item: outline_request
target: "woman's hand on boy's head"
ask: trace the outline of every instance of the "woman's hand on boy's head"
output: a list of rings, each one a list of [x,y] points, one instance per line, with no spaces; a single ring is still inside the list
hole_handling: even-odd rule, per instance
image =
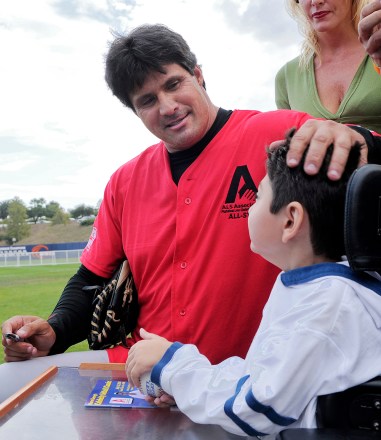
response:
[[[152,333],[147,332],[143,329],[140,330],[140,336],[144,339],[131,346],[126,364],[126,369],[127,379],[130,384],[137,387],[140,385],[139,380],[142,374],[151,371],[155,364],[160,361],[166,351],[171,345],[172,343],[164,338]]]
[[[362,146],[359,166],[367,163],[367,156],[368,152],[366,143],[364,137],[356,131],[345,125],[328,120],[320,120],[310,119],[303,124],[295,133],[290,142],[290,148],[287,157],[287,164],[291,167],[298,165],[307,147],[309,147],[305,160],[304,167],[304,171],[308,174],[313,175],[318,173],[324,159],[328,147],[333,143],[334,148],[328,171],[328,177],[333,180],[338,180],[342,176],[348,157],[350,150],[357,141]]]

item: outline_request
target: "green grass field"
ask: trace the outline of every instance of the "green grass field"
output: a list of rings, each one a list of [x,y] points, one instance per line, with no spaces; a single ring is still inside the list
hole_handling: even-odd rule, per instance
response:
[[[8,318],[17,314],[22,315],[36,315],[46,319],[49,316],[69,278],[75,273],[78,267],[78,263],[75,264],[53,265],[29,267],[0,268],[0,321],[1,323]],[[87,341],[85,341],[71,347],[68,351],[83,351],[88,349]],[[1,346],[0,357],[0,363],[3,363],[3,351]]]

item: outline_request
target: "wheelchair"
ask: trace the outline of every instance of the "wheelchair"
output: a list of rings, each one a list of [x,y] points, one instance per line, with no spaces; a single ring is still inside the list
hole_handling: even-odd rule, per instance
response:
[[[318,427],[314,429],[286,429],[277,435],[276,440],[352,440],[381,439],[381,375],[367,382],[344,391],[329,395],[319,396],[317,404],[317,411],[316,418]],[[345,248],[350,267],[357,272],[373,271],[381,275],[381,165],[368,164],[355,171],[348,182],[345,206]]]

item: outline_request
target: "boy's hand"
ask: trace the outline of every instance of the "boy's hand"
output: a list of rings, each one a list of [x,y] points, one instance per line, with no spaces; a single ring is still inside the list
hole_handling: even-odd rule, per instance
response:
[[[164,338],[141,329],[140,331],[140,335],[143,339],[132,346],[129,353],[126,365],[126,372],[128,381],[132,386],[140,387],[139,379],[143,373],[151,371],[153,367],[163,356],[166,350],[173,344]]]
[[[160,396],[161,397],[156,397],[146,396],[146,400],[150,403],[162,408],[172,406],[174,406],[176,403],[172,396],[169,395],[165,393]]]

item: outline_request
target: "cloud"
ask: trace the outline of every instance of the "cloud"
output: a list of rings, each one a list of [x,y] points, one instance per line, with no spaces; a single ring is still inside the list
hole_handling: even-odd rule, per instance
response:
[[[298,33],[296,24],[286,12],[284,4],[281,0],[218,0],[216,6],[222,13],[228,25],[240,33],[251,34],[255,39],[259,39],[263,44],[270,45],[277,48],[281,48],[286,45],[296,43]]]
[[[95,205],[102,196],[105,185],[114,170],[157,140],[146,129],[138,118],[111,94],[104,80],[104,55],[112,38],[111,30],[123,31],[144,23],[163,23],[183,35],[202,65],[209,95],[214,103],[228,109],[247,108],[269,110],[274,108],[274,78],[277,71],[287,60],[296,55],[299,36],[291,37],[295,25],[285,12],[281,0],[206,0],[200,5],[201,0],[28,0],[1,1],[3,14],[0,20],[0,45],[2,56],[0,91],[0,148],[2,155],[0,178],[0,201],[18,196],[25,201],[38,197],[57,201],[67,209],[82,203]]]
[[[114,27],[118,28],[122,25],[125,26],[126,22],[131,14],[137,3],[136,0],[98,0],[95,2],[91,0],[54,0],[52,5],[57,14],[70,19],[88,19],[98,21]]]

